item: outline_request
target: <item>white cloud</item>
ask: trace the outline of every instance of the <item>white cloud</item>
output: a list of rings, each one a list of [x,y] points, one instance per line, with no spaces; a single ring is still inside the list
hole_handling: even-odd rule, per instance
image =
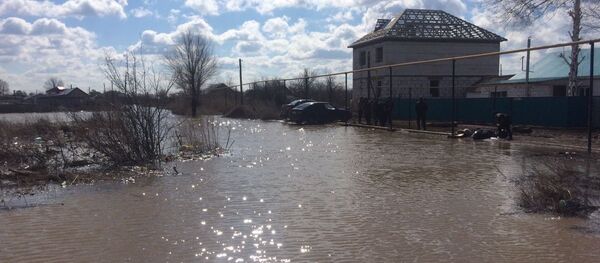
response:
[[[216,37],[217,41],[221,43],[225,41],[236,40],[241,41],[239,40],[254,41],[259,41],[266,40],[261,30],[260,23],[254,20],[250,20],[245,22],[237,29],[231,29],[217,36]]]
[[[213,29],[203,18],[197,17],[192,17],[191,20],[185,23],[178,25],[174,31],[167,33],[160,33],[153,30],[146,30],[142,33],[141,40],[129,47],[128,50],[136,50],[140,48],[143,48],[145,54],[161,54],[167,51],[170,46],[172,46],[180,36],[188,31],[199,34],[212,41],[218,41],[217,36],[214,36]]]
[[[184,5],[203,15],[218,15],[219,13],[219,7],[216,1],[214,0],[186,0]]]
[[[53,34],[58,35],[62,35],[66,34],[69,30],[65,24],[55,19],[42,18],[35,21],[32,26],[31,35],[48,35]],[[85,31],[88,33],[90,32]],[[71,29],[74,30],[76,29]],[[92,37],[94,36],[89,36]]]
[[[354,17],[351,10],[346,10],[348,11],[342,11],[338,12],[334,15],[326,19],[327,22],[346,22],[352,20]]]
[[[105,53],[115,49],[109,48],[101,48],[96,45],[96,34],[79,27],[69,27],[62,22],[55,19],[43,18],[30,22],[18,18],[11,17],[0,20],[0,65],[4,66],[0,70],[14,89],[21,89],[29,91],[40,89],[44,80],[51,76],[57,76],[63,79],[68,83],[84,87],[101,84],[104,79],[98,67]]]
[[[288,25],[289,18],[285,16],[281,17],[272,18],[267,20],[262,27],[262,30],[270,36],[276,38],[283,38],[290,34],[297,34],[305,31],[306,23],[305,19],[299,19],[294,25]]]
[[[32,27],[28,22],[23,19],[15,17],[10,17],[0,22],[0,33],[2,34],[19,35],[23,35],[28,34],[31,30]]]
[[[117,16],[121,18],[127,18],[124,10],[128,0],[68,0],[61,4],[57,4],[47,0],[38,1],[30,0],[4,0],[0,2],[0,15],[17,15],[41,17],[75,17],[81,19],[87,16]]]
[[[139,18],[140,18],[153,15],[153,12],[150,10],[142,6],[130,10],[130,12],[134,17]]]
[[[171,24],[176,24],[180,17],[181,11],[177,9],[172,9],[169,11],[169,15],[167,17],[167,21]]]

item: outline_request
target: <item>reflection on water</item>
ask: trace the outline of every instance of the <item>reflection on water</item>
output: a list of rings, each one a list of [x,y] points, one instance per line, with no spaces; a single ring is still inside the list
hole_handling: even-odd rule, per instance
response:
[[[596,261],[600,259],[599,215],[595,213],[590,220],[557,218],[547,215],[522,214],[514,205],[514,190],[508,177],[519,173],[525,149],[496,142],[460,142],[431,137],[336,126],[291,126],[276,122],[241,121],[233,131],[234,147],[231,156],[173,164],[181,174],[138,180],[133,184],[102,184],[51,189],[37,201],[47,204],[32,208],[0,212],[0,262],[60,261],[209,262],[280,262],[315,261],[338,262],[460,261]]]

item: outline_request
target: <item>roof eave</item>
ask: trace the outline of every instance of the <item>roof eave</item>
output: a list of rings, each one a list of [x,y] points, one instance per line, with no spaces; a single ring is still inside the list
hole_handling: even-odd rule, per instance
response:
[[[474,43],[499,43],[503,42],[508,40],[504,38],[495,40],[477,39],[443,39],[421,38],[383,38],[379,38],[373,39],[357,42],[355,42],[348,46],[348,48],[356,48],[387,41],[394,41],[417,42],[453,42]]]

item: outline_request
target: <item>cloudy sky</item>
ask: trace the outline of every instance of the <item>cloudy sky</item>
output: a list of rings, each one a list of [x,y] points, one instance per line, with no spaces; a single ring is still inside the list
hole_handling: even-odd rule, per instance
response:
[[[548,15],[529,28],[508,28],[493,19],[490,11],[477,0],[135,0],[68,0],[64,1],[32,0],[0,0],[0,78],[9,82],[11,90],[41,91],[43,83],[49,77],[56,76],[75,86],[100,90],[105,82],[99,67],[105,54],[116,54],[143,46],[145,53],[159,57],[181,33],[190,29],[205,36],[214,42],[215,53],[219,57],[220,73],[216,81],[232,81],[237,85],[237,58],[244,59],[244,79],[249,81],[272,77],[295,77],[305,67],[321,73],[351,69],[351,50],[346,46],[372,29],[377,18],[390,18],[406,8],[442,9],[506,37],[509,41],[502,44],[503,49],[524,47],[528,36],[533,36],[534,46],[568,40],[568,22],[564,10]],[[505,72],[520,69],[520,56],[502,58]]]

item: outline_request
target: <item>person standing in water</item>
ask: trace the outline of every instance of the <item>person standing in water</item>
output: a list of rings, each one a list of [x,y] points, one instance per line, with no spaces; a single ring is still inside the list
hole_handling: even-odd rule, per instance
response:
[[[428,107],[423,98],[420,98],[417,102],[415,106],[417,117],[417,126],[419,130],[424,129],[422,130],[426,130],[426,116],[428,108]]]

